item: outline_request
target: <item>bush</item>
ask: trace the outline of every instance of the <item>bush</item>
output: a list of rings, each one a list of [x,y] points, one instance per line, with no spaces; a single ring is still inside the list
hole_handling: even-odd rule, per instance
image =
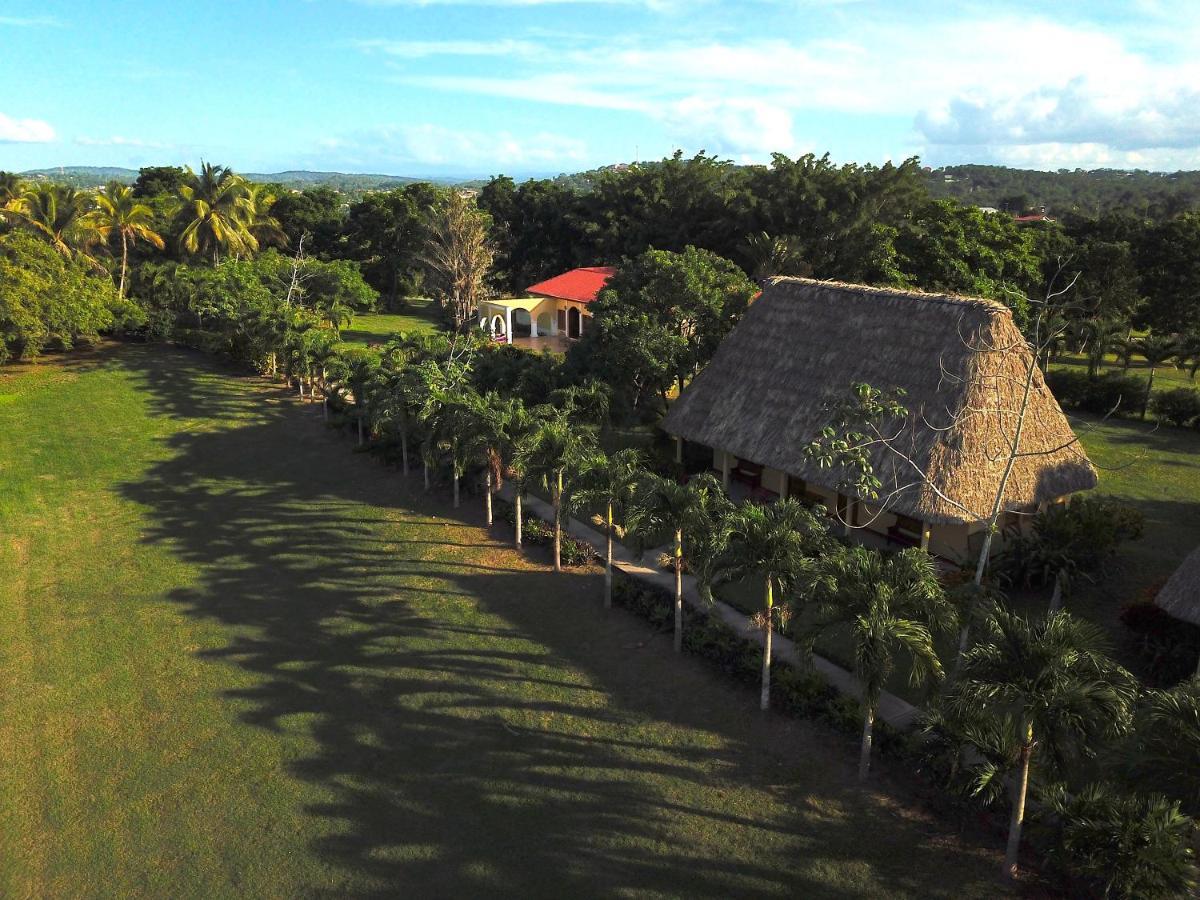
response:
[[[1150,410],[1160,419],[1176,427],[1184,427],[1200,419],[1200,392],[1189,388],[1177,388],[1153,393],[1150,402]]]
[[[1195,672],[1197,658],[1200,654],[1200,627],[1174,618],[1152,602],[1152,597],[1128,606],[1121,612],[1120,617],[1127,630],[1124,639],[1125,646],[1141,660],[1141,669],[1145,679],[1151,686],[1168,686],[1187,678]]]
[[[588,543],[564,533],[561,540],[560,554],[562,565],[577,567],[587,565],[596,555],[592,546]]]
[[[1146,385],[1143,379],[1117,372],[1107,372],[1097,376],[1089,376],[1085,373],[1072,370],[1056,370],[1047,373],[1045,380],[1058,402],[1065,408],[1102,415],[1112,412],[1116,415],[1129,416],[1139,415],[1143,412],[1145,404]]]

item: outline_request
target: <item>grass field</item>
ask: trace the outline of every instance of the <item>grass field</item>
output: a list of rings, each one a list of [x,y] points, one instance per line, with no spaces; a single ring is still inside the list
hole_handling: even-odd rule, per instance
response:
[[[414,333],[432,332],[437,330],[437,308],[431,301],[420,299],[410,298],[405,313],[363,313],[355,315],[350,325],[342,330],[341,335],[342,340],[348,343],[364,345],[385,343],[392,335],[399,333]]]
[[[543,563],[513,554],[480,526],[473,506],[458,517],[320,426],[320,415],[267,383],[222,372],[202,357],[159,347],[124,346],[0,372],[0,702],[0,897],[144,896],[213,897],[380,896],[997,896],[998,841],[977,841],[920,811],[897,774],[883,764],[869,791],[854,785],[854,743],[812,724],[758,714],[752,694],[729,686],[626,614],[603,612],[596,573],[553,575]]]

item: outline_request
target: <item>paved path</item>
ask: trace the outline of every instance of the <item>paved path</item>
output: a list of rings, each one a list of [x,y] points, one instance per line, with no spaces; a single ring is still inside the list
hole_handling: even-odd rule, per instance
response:
[[[684,601],[705,612],[717,616],[737,632],[761,644],[764,636],[757,628],[751,628],[746,614],[716,599],[708,605],[701,599],[694,577],[683,575]],[[614,567],[628,575],[659,586],[674,596],[674,573],[647,566],[619,542],[614,542]],[[885,691],[879,700],[878,717],[897,728],[908,730],[914,723],[921,710]],[[832,662],[814,654],[811,658],[814,669],[840,692],[857,698],[861,698],[861,687],[853,674]],[[781,661],[799,668],[805,667],[802,653],[791,639],[776,633],[773,642],[773,661]],[[566,528],[568,533],[589,543],[603,556],[607,542],[602,534],[574,519],[567,519]],[[532,495],[522,497],[523,509],[548,522],[553,522],[553,510],[550,504]],[[498,495],[512,503],[514,497],[511,484],[505,484]],[[646,558],[657,559],[657,551],[647,551]]]

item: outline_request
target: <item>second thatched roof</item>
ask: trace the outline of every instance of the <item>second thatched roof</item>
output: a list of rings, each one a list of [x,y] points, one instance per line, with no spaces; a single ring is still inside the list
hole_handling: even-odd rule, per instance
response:
[[[829,421],[828,403],[849,398],[852,383],[863,382],[881,389],[903,388],[910,417],[892,428],[907,457],[928,476],[922,480],[907,461],[883,447],[876,448],[872,462],[890,509],[933,523],[967,522],[986,518],[1002,474],[1007,445],[1016,434],[1018,409],[1030,354],[1007,308],[992,301],[793,278],[773,278],[707,366],[683,392],[662,423],[666,431],[833,489],[837,477],[809,462],[803,451]],[[1096,473],[1040,373],[1035,371],[1019,447],[1023,455],[1015,463],[1004,499],[1005,509],[1028,512],[1041,503],[1096,486]]]
[[[1196,625],[1200,625],[1200,547],[1192,551],[1159,591],[1155,598],[1155,604],[1175,618]]]

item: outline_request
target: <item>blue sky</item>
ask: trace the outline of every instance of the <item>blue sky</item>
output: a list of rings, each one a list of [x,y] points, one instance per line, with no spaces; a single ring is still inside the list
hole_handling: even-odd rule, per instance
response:
[[[163,3],[140,0],[4,0],[0,5],[0,170],[79,164],[130,166],[213,160],[247,172],[302,168],[363,172],[464,175],[551,173],[702,149],[739,161],[767,161],[771,153],[828,152],[837,161],[880,162],[919,155],[930,165],[981,161],[1039,168],[1111,166],[1173,170],[1200,166],[1200,0],[1064,0],[1002,3],[836,0],[241,0]]]

